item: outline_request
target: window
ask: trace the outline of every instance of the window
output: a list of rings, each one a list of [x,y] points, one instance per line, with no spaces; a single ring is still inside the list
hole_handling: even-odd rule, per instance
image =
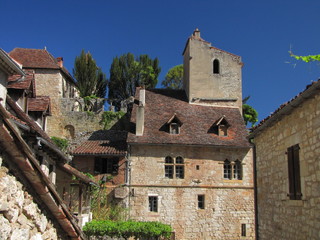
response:
[[[232,178],[231,173],[231,165],[230,161],[226,159],[224,162],[224,178],[226,179],[230,179]]]
[[[238,160],[236,160],[234,165],[233,168],[233,178],[235,179],[242,180],[242,166],[240,161]]]
[[[184,159],[180,156],[176,157],[175,162],[174,159],[172,157],[168,156],[165,159],[165,178],[173,179],[174,175],[176,179],[184,179]]]
[[[117,174],[118,170],[118,159],[116,158],[96,158],[95,161],[94,171],[97,173],[102,174]]]
[[[180,129],[182,125],[182,123],[176,115],[175,113],[167,122],[165,125],[165,128],[169,127],[169,133],[175,135],[180,134]]]
[[[215,74],[219,74],[220,72],[220,64],[218,59],[215,59],[213,62],[213,73]]]
[[[288,166],[289,186],[289,196],[291,200],[301,200],[302,195],[301,190],[300,170],[299,155],[300,146],[297,144],[293,146],[292,146],[287,149],[288,162]]]
[[[149,196],[149,211],[152,212],[158,212],[158,197],[156,196]]]
[[[208,133],[213,133],[219,136],[223,136],[224,137],[228,136],[228,130],[230,126],[230,125],[226,119],[225,116],[222,116],[212,125],[208,131]]]
[[[241,236],[246,236],[246,224],[241,224]]]
[[[198,195],[198,209],[205,209],[205,195]]]

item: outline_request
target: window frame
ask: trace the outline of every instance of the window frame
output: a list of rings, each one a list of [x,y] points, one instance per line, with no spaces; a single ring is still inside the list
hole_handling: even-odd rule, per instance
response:
[[[289,191],[288,195],[291,201],[292,200],[302,200],[301,183],[300,162],[299,152],[300,150],[299,143],[287,148],[288,173],[288,179]]]
[[[197,197],[197,203],[198,203],[197,205],[198,209],[202,209],[201,210],[205,209],[205,195],[203,194],[198,194]]]
[[[170,179],[184,179],[185,175],[185,162],[183,158],[184,157],[178,156],[175,159],[170,156],[166,156],[168,157],[165,157],[165,162],[164,166],[165,174],[164,173],[165,178]]]
[[[220,61],[218,59],[214,59],[212,63],[213,69],[213,74],[220,74]]]
[[[158,196],[154,196],[150,195],[152,196],[148,196],[148,208],[149,212],[157,212],[159,211],[158,202]]]

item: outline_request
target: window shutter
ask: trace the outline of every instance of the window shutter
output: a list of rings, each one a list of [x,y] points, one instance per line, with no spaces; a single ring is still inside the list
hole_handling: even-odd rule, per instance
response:
[[[294,148],[290,147],[287,149],[288,163],[288,168],[289,186],[289,196],[291,200],[295,199],[294,179],[294,168],[293,153],[293,149]]]
[[[301,188],[300,171],[299,153],[299,145],[297,144],[292,147],[293,149],[293,157],[294,173],[294,177],[295,195],[295,199],[300,200],[301,200],[302,195],[301,192]]]

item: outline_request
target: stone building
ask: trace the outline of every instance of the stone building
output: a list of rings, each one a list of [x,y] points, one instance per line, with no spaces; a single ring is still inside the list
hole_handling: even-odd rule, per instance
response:
[[[63,57],[54,58],[46,49],[37,49],[15,48],[9,53],[12,58],[21,64],[23,69],[33,73],[34,77],[34,88],[35,86],[37,96],[49,96],[51,108],[50,111],[50,117],[46,117],[46,129],[45,129],[49,136],[54,136],[72,139],[80,132],[98,130],[101,128],[100,122],[101,118],[99,114],[103,108],[103,100],[95,99],[90,102],[93,114],[89,115],[81,110],[84,109],[84,100],[79,97],[79,93],[77,89],[76,82],[68,71],[63,65]],[[84,121],[88,124],[83,124]]]
[[[257,190],[257,201],[258,231],[259,239],[320,239],[320,221],[319,217],[320,209],[320,104],[320,80],[309,85],[306,89],[291,100],[283,104],[272,114],[255,127],[249,137],[254,140],[256,156],[255,157]]]
[[[140,88],[136,91],[136,103],[133,108],[131,120],[132,129],[128,134],[128,196],[126,200],[129,207],[129,217],[136,220],[159,221],[172,225],[174,229],[175,239],[255,239],[254,206],[253,163],[251,146],[246,138],[247,132],[241,113],[242,90],[241,85],[241,73],[242,63],[240,57],[214,47],[209,43],[201,38],[199,30],[195,30],[192,36],[188,39],[183,53],[184,59],[184,90],[173,90],[163,89],[147,90]]]
[[[28,106],[31,111],[33,104],[29,105],[23,98],[28,95],[32,96],[32,76],[24,72],[16,62],[0,48],[0,67],[1,85],[0,90],[2,104],[0,106],[0,147],[1,151],[0,158],[0,220],[1,226],[0,239],[81,239],[85,238],[80,228],[84,221],[88,221],[90,216],[90,209],[88,205],[90,184],[96,184],[92,180],[67,164],[69,159],[55,146],[49,137],[43,130],[41,124],[28,116]],[[16,82],[7,79],[14,74],[20,75]],[[44,105],[48,106],[47,102],[36,102],[35,107]],[[77,186],[73,187],[71,183],[75,175]],[[8,85],[15,86],[7,91]],[[15,100],[10,97],[7,92],[14,96]],[[75,201],[75,196],[72,192],[78,193]],[[76,207],[76,211],[70,211]],[[78,218],[73,217],[77,214]]]

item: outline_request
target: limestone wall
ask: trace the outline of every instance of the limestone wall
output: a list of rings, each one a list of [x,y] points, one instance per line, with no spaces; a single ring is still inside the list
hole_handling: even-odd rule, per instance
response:
[[[2,161],[9,161],[11,160],[4,156],[0,156],[0,227],[0,239],[7,240],[5,239],[16,240],[35,240],[48,239],[52,240],[59,239],[68,239],[62,235],[50,219],[44,207],[38,204],[34,195],[30,194],[27,185],[19,181],[13,174],[9,173],[7,168],[2,165]]]
[[[320,221],[319,217],[320,209],[320,136],[320,95],[317,96],[304,102],[305,103],[295,109],[292,113],[265,130],[255,138],[257,157],[257,180],[258,202],[259,233],[260,239],[320,239]],[[300,148],[299,153],[301,182],[302,200],[290,200],[287,195],[289,191],[287,148],[299,143]]]
[[[252,156],[251,150],[229,149],[201,147],[166,146],[136,146],[131,146],[130,159],[131,172],[130,183],[131,187],[129,200],[130,212],[130,217],[138,220],[159,221],[173,225],[177,239],[254,239],[254,202]],[[165,179],[164,160],[166,156],[180,156],[184,158],[185,164],[185,174],[184,179]],[[232,161],[239,159],[243,165],[243,180],[227,180],[223,178],[223,161],[227,158]],[[158,212],[149,212],[149,196],[158,196]],[[205,209],[198,209],[198,195],[205,195]],[[246,236],[241,237],[241,224],[246,224]]]

